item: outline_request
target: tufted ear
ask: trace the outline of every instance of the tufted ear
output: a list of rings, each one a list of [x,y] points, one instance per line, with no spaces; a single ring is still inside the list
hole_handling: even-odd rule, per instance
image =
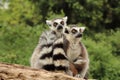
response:
[[[63,18],[64,22],[67,22],[68,17],[67,16]]]
[[[52,21],[50,20],[46,20],[46,23],[48,26],[52,26]]]
[[[85,29],[85,27],[80,27],[80,32],[83,33]]]

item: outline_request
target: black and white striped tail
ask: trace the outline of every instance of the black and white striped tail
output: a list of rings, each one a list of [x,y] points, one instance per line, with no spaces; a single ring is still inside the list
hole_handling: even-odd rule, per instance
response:
[[[63,42],[63,38],[59,39],[53,44],[53,61],[55,68],[55,70],[60,71],[65,71],[66,72],[68,70],[69,66],[69,62],[65,53],[63,45],[64,45]]]
[[[39,59],[39,63],[43,66],[41,66],[43,70],[44,69],[49,71],[53,71],[55,69],[54,66],[52,57],[53,53],[52,48],[52,44],[45,44],[47,45],[42,45]]]

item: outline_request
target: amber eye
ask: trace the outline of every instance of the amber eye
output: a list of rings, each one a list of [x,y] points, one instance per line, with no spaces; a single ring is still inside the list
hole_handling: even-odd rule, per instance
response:
[[[74,34],[77,33],[77,30],[73,29],[70,31]]]
[[[53,25],[54,26],[56,27],[58,24],[59,23],[54,22]]]
[[[64,21],[59,22],[63,25],[64,25]]]

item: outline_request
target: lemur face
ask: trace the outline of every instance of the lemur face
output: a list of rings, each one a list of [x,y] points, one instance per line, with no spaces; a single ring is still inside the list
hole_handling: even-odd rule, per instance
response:
[[[52,30],[62,32],[66,25],[67,19],[67,17],[63,17],[65,18],[60,18],[52,20],[46,20],[46,22],[50,28]]]
[[[77,38],[75,39],[79,38],[82,38],[83,31],[85,30],[85,27],[78,27],[75,25],[71,25],[73,26],[66,27],[64,31],[63,32],[65,36],[68,36],[72,38]]]
[[[85,30],[85,27],[72,27],[70,30],[71,35],[76,38],[81,38],[84,30]]]

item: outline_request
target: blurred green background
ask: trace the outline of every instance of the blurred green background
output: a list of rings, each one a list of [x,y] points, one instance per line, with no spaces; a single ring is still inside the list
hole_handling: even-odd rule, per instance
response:
[[[61,17],[68,16],[68,24],[76,24],[80,26],[86,26],[86,30],[83,37],[82,41],[86,46],[88,50],[89,53],[90,61],[89,78],[92,78],[100,80],[120,80],[120,0],[0,0],[0,62],[3,62],[20,64],[29,66],[29,61],[33,51],[36,46],[39,39],[40,34],[49,27],[45,24],[45,20],[48,19],[58,18]]]

